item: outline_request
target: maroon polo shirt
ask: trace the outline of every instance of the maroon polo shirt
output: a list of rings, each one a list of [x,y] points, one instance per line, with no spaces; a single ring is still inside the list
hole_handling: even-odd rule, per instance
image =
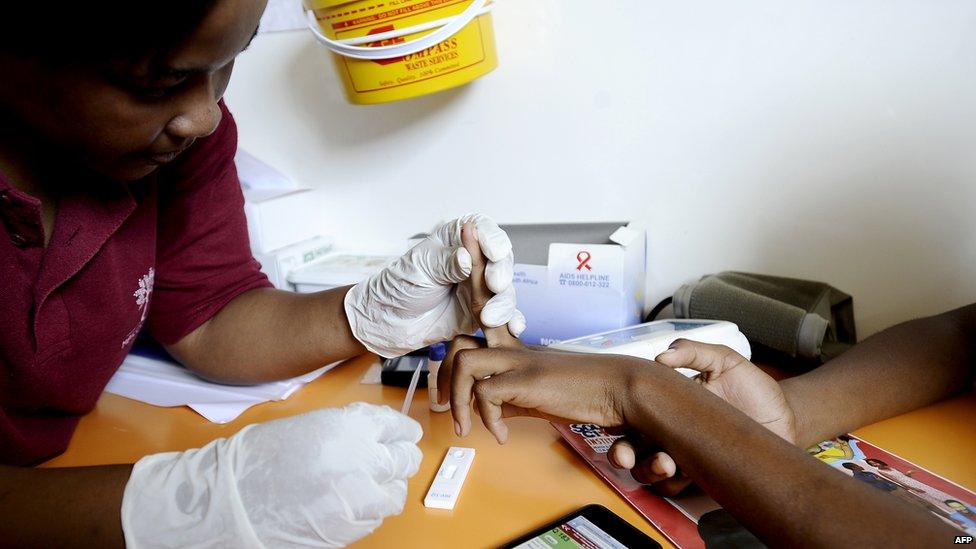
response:
[[[250,289],[271,286],[250,253],[242,197],[234,162],[237,134],[233,119],[222,103],[223,120],[213,135],[199,140],[175,161],[143,180],[126,184],[82,177],[61,184],[72,191],[61,197],[50,243],[44,247],[40,202],[18,190],[0,172],[0,378],[0,464],[33,464],[64,451],[81,415],[88,413],[128,352],[143,325],[161,344],[173,344],[205,322],[236,296]]]

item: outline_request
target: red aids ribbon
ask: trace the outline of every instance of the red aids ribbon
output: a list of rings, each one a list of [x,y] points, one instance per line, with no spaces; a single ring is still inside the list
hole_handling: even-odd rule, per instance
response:
[[[586,251],[580,251],[575,258],[580,262],[576,270],[581,271],[584,267],[588,270],[592,270],[592,268],[589,264],[591,258],[591,254]]]

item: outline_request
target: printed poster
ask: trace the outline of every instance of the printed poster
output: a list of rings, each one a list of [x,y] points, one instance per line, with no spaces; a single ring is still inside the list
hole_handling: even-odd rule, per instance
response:
[[[976,536],[976,493],[853,436],[843,436],[814,445],[806,451],[850,478],[852,482],[863,482],[912,504],[922,507],[943,521],[970,536]],[[592,424],[554,424],[555,427],[570,446],[585,459],[596,472],[630,503],[633,507],[674,544],[683,549],[704,548],[704,543],[698,533],[697,526],[698,519],[707,512],[721,508],[718,504],[699,489],[693,488],[674,498],[661,498],[633,479],[629,471],[616,469],[609,463],[606,454],[611,444],[620,436],[607,433],[603,428]]]

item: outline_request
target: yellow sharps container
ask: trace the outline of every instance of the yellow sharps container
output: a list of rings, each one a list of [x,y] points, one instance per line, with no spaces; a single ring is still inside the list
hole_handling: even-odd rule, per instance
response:
[[[497,61],[490,0],[304,0],[309,27],[318,40],[334,53],[335,66],[344,83],[348,99],[355,104],[374,104],[412,98],[463,85],[495,69]]]

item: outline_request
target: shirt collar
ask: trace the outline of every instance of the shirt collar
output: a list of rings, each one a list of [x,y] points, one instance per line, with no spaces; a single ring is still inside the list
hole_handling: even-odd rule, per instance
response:
[[[37,198],[33,197],[13,186],[4,173],[0,172],[0,219],[6,229],[7,236],[14,245],[21,248],[43,246],[43,227],[41,217],[41,203]]]

